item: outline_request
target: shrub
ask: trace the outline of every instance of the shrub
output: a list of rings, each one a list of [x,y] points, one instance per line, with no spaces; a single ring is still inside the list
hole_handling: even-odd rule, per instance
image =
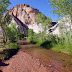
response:
[[[56,38],[58,37],[55,35],[46,35],[42,33],[37,34],[33,32],[32,28],[31,30],[30,28],[28,32],[29,34],[27,40],[32,43],[35,43],[41,45],[46,41],[50,41],[54,43],[57,43]]]
[[[19,32],[16,36],[16,39],[19,40],[20,38],[20,40],[24,38],[24,32],[20,33]]]
[[[12,31],[10,27],[6,26],[5,29],[7,36],[8,39],[12,42],[14,42],[16,37],[14,36],[16,36],[14,32],[15,31]]]
[[[45,28],[43,30],[45,34],[46,32],[46,30],[51,27],[52,27],[51,22],[52,24],[52,19],[48,17],[48,18],[43,14],[42,13],[38,13],[37,18],[36,16],[36,20],[37,24],[41,23],[43,28]]]
[[[64,37],[64,34],[62,38],[60,36],[60,38],[56,35],[51,34],[47,35],[43,34],[44,33],[40,33],[38,34],[34,33],[32,29],[30,29],[29,32],[28,38],[27,38],[29,42],[39,44],[39,45],[49,49],[51,48],[52,49],[60,52],[67,53],[67,54],[72,55],[72,37],[71,39],[72,35],[71,32],[68,32],[66,36],[66,33]],[[69,34],[68,35],[68,33],[69,33]]]
[[[15,23],[14,25],[12,22],[11,27],[7,26],[5,27],[5,31],[7,35],[8,41],[9,39],[11,43],[12,42],[16,41],[20,39],[23,39],[24,37],[24,33],[20,33],[18,29],[17,30]]]
[[[19,49],[19,47],[17,43],[11,43],[7,45],[7,48],[10,49]]]
[[[45,19],[44,23],[43,21],[43,26],[47,26],[46,27],[48,26],[49,29],[51,27],[52,19],[48,17],[49,18]]]
[[[28,36],[27,40],[32,43],[33,43],[33,39],[34,33],[32,29],[29,29],[28,32]]]

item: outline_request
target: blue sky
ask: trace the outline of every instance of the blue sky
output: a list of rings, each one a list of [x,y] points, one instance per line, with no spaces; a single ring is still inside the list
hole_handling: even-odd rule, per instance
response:
[[[58,18],[56,14],[55,17],[52,12],[49,10],[53,10],[52,9],[51,5],[48,5],[48,0],[10,0],[11,3],[9,7],[7,8],[9,9],[15,6],[15,5],[22,4],[28,4],[30,7],[38,9],[39,11],[48,17],[51,17],[53,19],[51,20],[56,20],[57,22]]]

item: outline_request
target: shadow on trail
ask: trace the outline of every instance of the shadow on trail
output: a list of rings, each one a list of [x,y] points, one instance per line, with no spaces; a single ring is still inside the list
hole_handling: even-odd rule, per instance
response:
[[[45,47],[43,48],[51,49],[53,47],[52,42],[53,41],[47,41],[43,42],[40,46]]]
[[[16,55],[19,49],[18,50],[14,49],[7,49],[3,50],[1,53],[0,51],[0,56],[2,59],[3,60],[8,60],[14,55]],[[1,57],[2,56],[4,57]],[[4,64],[3,63],[3,65],[4,65]]]
[[[0,72],[2,72],[1,69]]]
[[[10,65],[2,62],[1,63],[0,61],[0,66],[7,66]]]
[[[24,42],[22,42],[17,44],[21,45],[30,45],[32,43]]]

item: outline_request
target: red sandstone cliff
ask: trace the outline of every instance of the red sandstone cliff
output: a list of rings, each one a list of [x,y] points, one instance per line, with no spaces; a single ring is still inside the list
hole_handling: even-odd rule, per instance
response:
[[[20,4],[22,5],[17,5],[11,9],[6,13],[10,14],[13,13],[14,15],[15,16],[19,19],[25,24],[31,24],[35,23],[36,16],[39,12],[40,14],[39,10],[33,8],[26,4]]]

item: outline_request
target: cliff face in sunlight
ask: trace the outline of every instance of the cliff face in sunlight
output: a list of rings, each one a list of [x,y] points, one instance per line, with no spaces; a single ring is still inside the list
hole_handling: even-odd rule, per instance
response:
[[[10,16],[11,13],[15,14],[13,15],[15,16],[25,24],[34,24],[35,22],[36,16],[39,12],[40,14],[39,10],[33,8],[26,4],[20,4],[22,5],[17,5],[11,9],[7,12]]]

